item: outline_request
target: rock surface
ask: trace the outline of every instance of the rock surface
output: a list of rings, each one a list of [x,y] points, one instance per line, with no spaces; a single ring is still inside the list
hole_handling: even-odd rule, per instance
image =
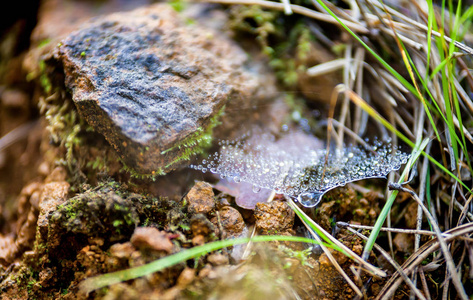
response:
[[[68,36],[55,51],[54,58],[63,65],[66,79],[66,87],[71,90],[73,99],[81,115],[98,131],[104,136],[119,154],[127,166],[142,174],[161,174],[176,168],[192,155],[201,151],[210,142],[212,130],[224,108],[239,108],[260,102],[269,94],[273,95],[275,91],[270,79],[257,75],[258,68],[250,62],[244,51],[226,37],[212,30],[196,25],[186,25],[171,7],[159,4],[130,12],[113,14],[93,21]]]
[[[294,223],[295,213],[285,202],[281,201],[273,201],[269,203],[260,203],[256,204],[254,215],[256,220],[255,225],[260,230],[262,234],[280,234],[287,231],[291,229]]]
[[[214,193],[210,184],[206,182],[200,181],[195,184],[187,194],[185,198],[188,203],[188,209],[190,213],[196,214],[200,213],[202,214],[206,214],[214,210],[216,204],[214,197]]]
[[[219,210],[219,218],[212,218],[211,222],[217,225],[217,228],[222,229],[223,233],[218,232],[224,239],[240,237],[243,232],[245,228],[245,223],[241,215],[238,210],[230,206],[226,206]]]
[[[166,233],[157,229],[153,227],[137,227],[134,232],[130,240],[133,245],[137,248],[142,249],[146,249],[158,251],[164,251],[168,253],[172,252],[174,246]]]

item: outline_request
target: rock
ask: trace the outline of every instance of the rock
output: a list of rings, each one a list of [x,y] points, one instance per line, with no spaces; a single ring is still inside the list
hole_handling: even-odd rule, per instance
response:
[[[45,180],[45,183],[57,181],[65,181],[67,177],[67,172],[65,168],[60,166],[58,166],[50,172],[47,176]]]
[[[276,93],[271,78],[257,75],[258,65],[248,60],[248,56],[237,45],[221,34],[198,25],[187,26],[171,7],[159,4],[130,12],[113,14],[96,19],[64,39],[54,53],[54,59],[64,68],[66,87],[72,91],[72,97],[82,117],[108,140],[127,166],[142,174],[160,174],[175,169],[192,155],[200,152],[209,145],[212,131],[224,109],[249,107],[260,104],[267,96]],[[232,120],[230,127],[249,119],[241,113],[240,118]]]
[[[393,243],[396,249],[397,250],[401,252],[409,254],[413,253],[414,245],[414,235],[405,233],[396,233],[396,234],[393,240]]]
[[[134,251],[136,250],[130,242],[126,242],[124,243],[118,243],[111,246],[109,251],[111,255],[116,257],[119,258],[129,258]]]
[[[182,288],[187,286],[188,285],[195,279],[196,275],[196,270],[192,268],[187,267],[182,271],[177,280],[177,286],[181,287]]]
[[[136,248],[160,251],[164,251],[170,254],[175,246],[173,244],[165,232],[160,231],[153,227],[137,227],[134,232],[131,238],[131,242]]]
[[[213,224],[203,215],[201,214],[197,214],[192,217],[190,223],[191,230],[194,238],[195,237],[201,235],[205,237],[206,237],[212,233],[213,233],[215,229]]]
[[[204,236],[199,234],[199,235],[194,236],[191,241],[194,246],[196,246],[203,245],[205,242],[205,238]]]
[[[51,213],[55,211],[59,205],[64,203],[67,199],[67,195],[70,187],[69,183],[64,181],[62,182],[52,182],[44,184],[42,192],[39,203],[39,208],[38,227],[43,228],[47,227],[49,223],[49,218]]]
[[[185,198],[188,203],[188,211],[191,213],[196,214],[200,213],[205,215],[214,209],[216,205],[213,192],[212,187],[209,183],[201,181],[196,183],[187,194]]]
[[[55,251],[62,247],[69,247],[67,237],[86,235],[89,239],[97,237],[102,237],[111,242],[122,240],[126,237],[131,236],[139,222],[139,218],[134,201],[134,197],[127,197],[128,195],[118,190],[115,183],[111,182],[74,196],[58,207],[47,218],[47,226],[39,226],[40,239],[47,243],[50,251]],[[41,216],[38,225],[40,224]]]
[[[223,230],[223,238],[227,239],[228,238],[233,238],[240,237],[242,233],[245,228],[245,223],[241,215],[238,210],[230,206],[226,206],[219,210],[220,219],[220,223]],[[213,222],[214,220],[218,222],[218,220],[212,219]]]
[[[258,203],[255,208],[254,215],[256,220],[255,224],[258,229],[264,234],[279,234],[286,231],[292,229],[294,222],[295,213],[285,202],[281,201],[274,201],[270,203]]]
[[[86,1],[74,0],[70,1],[54,0],[41,0],[37,14],[37,23],[30,37],[30,50],[27,56],[23,62],[23,67],[28,73],[28,80],[32,77],[40,76],[42,71],[39,62],[44,59],[44,55],[51,51],[57,45],[60,40],[64,38],[73,31],[78,29],[78,27],[89,19],[95,17],[108,13],[129,10],[143,5],[145,0],[141,1],[116,1],[112,0],[98,1]]]
[[[221,253],[212,253],[207,257],[207,261],[213,265],[214,266],[216,266],[225,265],[229,263],[229,259],[228,256]]]
[[[10,235],[5,236],[1,234],[0,235],[0,263],[4,266],[8,266],[17,253],[18,250],[15,241],[14,237]]]

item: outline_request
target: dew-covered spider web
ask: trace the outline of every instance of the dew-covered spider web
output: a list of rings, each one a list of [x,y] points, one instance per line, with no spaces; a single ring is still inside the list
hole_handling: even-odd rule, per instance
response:
[[[218,174],[223,178],[252,184],[254,192],[258,192],[262,188],[270,189],[293,198],[306,207],[315,207],[327,191],[354,181],[372,178],[385,178],[392,171],[398,170],[409,159],[409,154],[393,148],[389,142],[382,142],[375,139],[371,144],[370,149],[360,146],[355,147],[333,148],[328,151],[322,146],[315,146],[296,137],[299,133],[297,133],[276,141],[275,137],[269,134],[259,135],[246,140],[242,139],[231,141],[219,141],[220,150],[204,159],[200,164],[190,166],[200,171]]]

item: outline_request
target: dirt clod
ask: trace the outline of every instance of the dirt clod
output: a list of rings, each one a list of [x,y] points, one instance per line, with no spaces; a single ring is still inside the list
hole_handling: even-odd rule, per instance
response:
[[[287,231],[291,229],[294,223],[294,219],[295,215],[294,211],[283,201],[274,201],[270,203],[260,203],[256,204],[255,212],[254,213],[256,221],[256,225],[259,230],[264,234],[272,234],[279,233]]]
[[[180,287],[184,287],[191,283],[195,278],[196,277],[196,273],[195,269],[187,268],[185,268],[181,273],[178,278],[177,281],[177,285]]]
[[[210,184],[202,181],[198,181],[187,194],[185,198],[188,203],[188,212],[195,214],[206,214],[212,211],[215,207],[216,203],[214,197],[214,193]]]
[[[197,214],[192,217],[190,222],[191,231],[194,237],[198,236],[200,235],[205,237],[214,232],[215,231],[215,227],[214,226],[205,216],[201,214]]]
[[[170,254],[175,246],[173,244],[166,233],[158,230],[158,229],[150,227],[137,227],[134,232],[131,238],[131,242],[136,248],[160,251],[164,251]]]
[[[224,265],[228,264],[229,261],[228,256],[221,253],[213,253],[207,257],[207,261],[213,265],[214,266]]]
[[[126,258],[130,257],[132,253],[136,250],[133,246],[131,242],[128,242],[124,243],[119,243],[115,244],[110,247],[110,254],[118,258]]]
[[[218,211],[218,217],[216,216],[211,219],[211,222],[217,227],[217,231],[219,235],[221,234],[224,239],[239,237],[242,233],[246,226],[242,216],[239,211],[232,207],[228,206],[224,206],[223,208]],[[220,229],[224,230],[220,233]]]

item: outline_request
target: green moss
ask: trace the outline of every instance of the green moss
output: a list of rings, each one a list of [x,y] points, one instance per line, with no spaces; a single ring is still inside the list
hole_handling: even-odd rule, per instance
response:
[[[162,168],[159,168],[151,173],[140,173],[138,172],[134,169],[128,166],[123,160],[123,159],[119,158],[120,161],[122,165],[120,172],[124,172],[130,174],[131,177],[134,178],[142,180],[147,180],[156,181],[157,177],[160,176],[166,175],[166,171],[165,173]]]
[[[97,156],[94,161],[89,161],[86,166],[93,169],[93,170],[102,171],[106,171],[108,174],[109,168],[107,162],[107,157]]]
[[[46,70],[46,65],[43,59],[39,63],[40,75],[39,80],[42,87],[46,94],[50,94],[52,90],[52,85],[50,80],[46,73],[45,68]]]
[[[165,170],[170,168],[184,161],[189,160],[193,157],[202,153],[211,146],[213,138],[213,131],[216,126],[220,124],[219,118],[224,114],[225,106],[223,106],[216,115],[211,118],[207,127],[204,129],[200,127],[176,145],[161,152],[162,155],[178,149],[181,151],[179,156],[176,157],[163,168],[159,168],[151,173],[140,173],[130,167],[121,159],[122,167],[121,171],[129,173],[131,177],[143,180],[150,180],[155,181],[158,176],[166,175]],[[145,148],[146,151],[149,150]]]
[[[299,260],[302,266],[309,266],[310,268],[314,268],[313,267],[308,261],[311,254],[312,249],[310,248],[305,249],[300,251],[297,251],[282,245],[281,245],[277,248],[284,253],[289,257]]]
[[[268,47],[268,39],[270,35],[274,35],[279,32],[283,32],[282,27],[280,29],[276,24],[276,20],[281,14],[280,12],[265,10],[258,6],[232,6],[230,14],[229,28],[238,32],[245,32],[256,36],[256,40],[259,42],[263,49]]]
[[[187,3],[185,1],[181,0],[172,0],[167,3],[174,9],[174,10],[178,12],[182,12],[187,6]]]
[[[115,182],[107,182],[101,183],[95,188],[78,195],[58,207],[51,219],[52,223],[55,224],[55,230],[63,230],[67,232],[80,233],[86,234],[92,236],[100,236],[105,234],[118,235],[130,233],[139,222],[139,217],[133,207],[133,201],[128,198],[128,193],[121,191],[121,186]]]
[[[208,125],[206,129],[199,128],[179,143],[171,148],[170,148],[160,153],[164,154],[177,148],[184,151],[164,168],[168,168],[174,165],[179,163],[184,160],[189,160],[193,157],[197,155],[202,153],[211,146],[213,138],[213,131],[216,126],[220,124],[219,118],[223,115],[225,110],[225,106],[223,106],[210,120]]]

